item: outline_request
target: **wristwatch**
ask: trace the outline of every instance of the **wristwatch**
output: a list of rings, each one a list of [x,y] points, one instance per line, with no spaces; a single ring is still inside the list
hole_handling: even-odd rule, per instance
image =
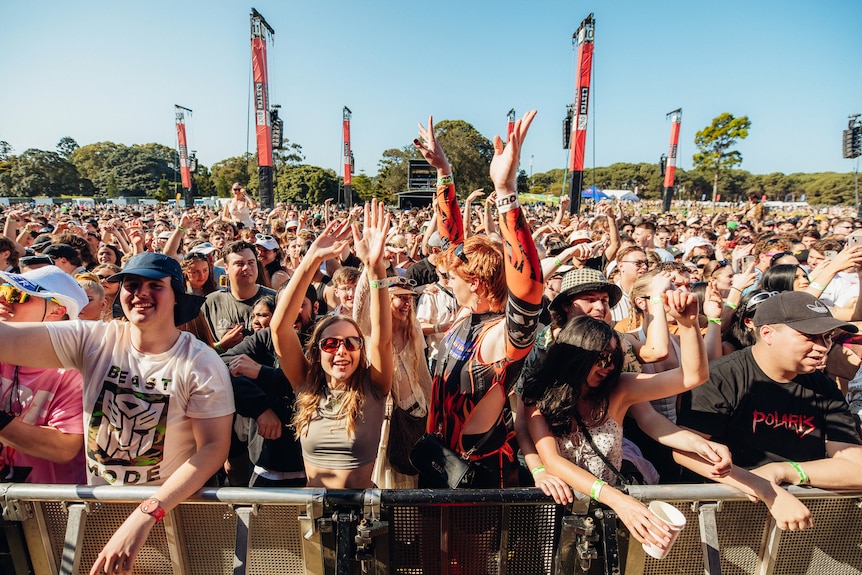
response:
[[[140,511],[155,518],[157,523],[161,521],[166,515],[166,511],[162,508],[159,500],[155,498],[151,498],[141,503],[139,507]]]

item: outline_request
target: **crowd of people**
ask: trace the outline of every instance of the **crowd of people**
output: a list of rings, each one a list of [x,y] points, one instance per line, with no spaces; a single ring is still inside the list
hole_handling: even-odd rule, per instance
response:
[[[712,480],[732,485],[767,505],[781,529],[811,528],[811,512],[783,486],[862,489],[862,341],[856,335],[862,316],[858,269],[862,268],[862,220],[813,216],[782,218],[766,213],[755,194],[741,210],[709,214],[635,214],[608,200],[571,215],[564,197],[558,207],[520,205],[515,184],[520,150],[536,112],[519,119],[505,144],[497,136],[490,171],[494,192],[473,191],[460,205],[451,166],[428,121],[413,143],[439,176],[431,206],[393,211],[377,201],[351,209],[332,205],[262,209],[237,182],[223,208],[20,206],[6,207],[0,254],[0,466],[3,481],[159,486],[155,494],[129,516],[98,557],[92,572],[128,572],[152,525],[202,486],[393,488],[441,487],[411,465],[412,445],[426,432],[472,463],[471,489],[536,485],[561,504],[586,496],[614,509],[638,541],[663,546],[668,535],[643,504],[625,494],[626,482],[671,483]]]

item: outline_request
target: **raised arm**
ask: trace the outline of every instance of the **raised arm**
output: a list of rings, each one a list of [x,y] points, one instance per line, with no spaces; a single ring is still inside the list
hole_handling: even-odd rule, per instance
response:
[[[309,364],[305,356],[298,336],[293,327],[303,302],[308,287],[321,263],[338,255],[349,241],[350,233],[350,222],[332,222],[311,245],[297,267],[284,292],[279,298],[271,322],[274,348],[279,358],[279,364],[294,389],[300,388],[305,381]]]
[[[369,283],[370,297],[371,330],[368,357],[371,368],[371,381],[381,396],[389,393],[393,376],[392,317],[389,308],[390,303],[388,289],[378,283],[386,277],[385,270],[384,249],[390,222],[390,217],[383,204],[373,199],[370,205],[366,204],[364,211],[364,224],[361,234],[357,224],[352,225],[353,239],[357,257],[363,262]]]
[[[544,281],[536,247],[518,199],[516,180],[522,144],[537,112],[533,109],[517,121],[508,142],[504,147],[499,135],[494,138],[495,153],[490,166],[490,175],[495,187],[500,230],[504,243],[505,276],[509,294],[506,302],[505,341],[505,356],[511,360],[520,360],[528,354],[534,342],[538,322]],[[494,361],[494,357],[485,357],[489,361]]]
[[[433,124],[433,117],[429,116],[427,129],[419,124],[419,138],[414,139],[414,145],[422,155],[424,159],[437,169],[438,178],[436,196],[436,212],[438,216],[438,229],[442,238],[447,238],[451,244],[461,244],[464,240],[463,221],[457,199],[451,167],[445,153],[434,137]]]

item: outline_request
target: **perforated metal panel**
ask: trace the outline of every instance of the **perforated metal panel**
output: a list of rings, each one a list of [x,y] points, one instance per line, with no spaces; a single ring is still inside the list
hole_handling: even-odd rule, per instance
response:
[[[766,523],[768,512],[764,505],[755,506],[748,502],[724,502],[721,512],[716,513],[717,528],[720,542],[722,575],[733,575],[754,574],[757,563],[757,554]],[[657,560],[647,555],[644,571],[645,575],[662,575],[671,573],[681,575],[700,575],[704,574],[702,546],[700,538],[697,514],[692,511],[690,502],[675,502],[672,504],[686,516],[687,524],[668,556],[662,560]]]
[[[806,500],[806,504],[813,513],[815,527],[801,532],[783,532],[775,566],[774,573],[784,575],[862,575],[862,511],[856,506],[856,500],[846,499],[829,499],[825,500]]]
[[[181,505],[176,508],[180,514],[178,518],[182,525],[183,541],[182,547],[186,554],[188,575],[210,575],[218,573],[231,573],[233,564],[236,538],[236,516],[230,505]]]
[[[56,566],[60,564],[62,550],[63,548],[66,524],[68,519],[67,507],[61,502],[48,501],[50,502],[38,503],[43,506],[49,538],[53,552]]]
[[[302,538],[297,518],[304,512],[300,507],[282,507],[264,506],[259,508],[258,513],[252,517],[251,523],[252,537],[247,575],[302,575],[306,574],[302,553]]]
[[[534,575],[551,573],[559,524],[559,512],[561,508],[554,505],[541,505],[528,507],[514,506],[510,508],[510,520],[508,541],[506,575]]]
[[[83,549],[78,550],[81,556],[80,573],[88,573],[103,547],[120,526],[136,508],[136,504],[110,503],[96,503],[91,505],[91,511],[87,514],[85,536]],[[173,571],[168,549],[163,523],[158,523],[152,529],[146,544],[142,547],[135,561],[134,568],[136,575],[172,575]]]

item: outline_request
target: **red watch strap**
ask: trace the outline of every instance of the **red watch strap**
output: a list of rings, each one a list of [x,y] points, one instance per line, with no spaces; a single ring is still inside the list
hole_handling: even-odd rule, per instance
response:
[[[139,509],[144,513],[150,515],[155,518],[156,522],[162,521],[166,514],[166,511],[161,506],[159,500],[155,498],[151,498],[141,503]]]

